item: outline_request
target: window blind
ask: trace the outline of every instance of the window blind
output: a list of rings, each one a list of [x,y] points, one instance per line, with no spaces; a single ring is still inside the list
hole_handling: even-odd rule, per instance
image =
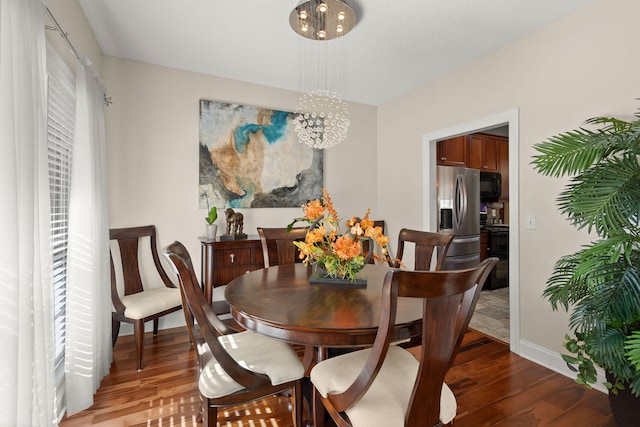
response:
[[[65,408],[64,361],[65,339],[65,323],[67,268],[69,194],[71,170],[71,160],[75,114],[75,76],[53,48],[48,44],[47,49],[48,94],[48,164],[51,207],[51,241],[53,264],[54,296],[55,365],[56,379],[56,402],[59,419],[64,413]]]

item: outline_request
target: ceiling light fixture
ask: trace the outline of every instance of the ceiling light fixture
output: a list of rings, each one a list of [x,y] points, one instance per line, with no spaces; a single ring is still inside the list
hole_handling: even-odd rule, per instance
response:
[[[345,36],[354,26],[357,20],[353,9],[342,0],[300,0],[290,14],[290,24],[294,31],[308,40],[299,39],[299,55],[301,60],[300,77],[302,95],[296,108],[295,129],[300,141],[314,148],[322,149],[331,147],[346,139],[350,123],[348,105],[338,93],[340,84],[344,85],[346,72],[344,66],[347,56],[341,49],[346,49],[344,40],[328,43],[323,42]],[[324,43],[309,43],[309,40]]]
[[[299,34],[307,38],[315,40],[330,40],[345,35],[353,28],[356,23],[356,18],[353,9],[343,1],[339,0],[301,0],[291,12],[289,19],[291,27]],[[312,28],[312,32],[307,30]]]

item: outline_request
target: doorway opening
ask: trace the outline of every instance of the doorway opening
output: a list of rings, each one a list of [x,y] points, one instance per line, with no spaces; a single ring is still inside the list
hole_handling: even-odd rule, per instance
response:
[[[504,136],[508,136],[509,201],[505,207],[505,215],[508,219],[509,228],[508,239],[508,271],[509,287],[501,293],[508,293],[508,310],[509,314],[508,327],[509,344],[512,352],[518,353],[520,336],[519,329],[519,296],[518,267],[519,263],[518,234],[519,227],[518,196],[518,109],[499,114],[434,132],[423,136],[423,223],[424,229],[433,231],[437,230],[436,197],[436,150],[437,142],[465,135],[480,133],[495,133]]]

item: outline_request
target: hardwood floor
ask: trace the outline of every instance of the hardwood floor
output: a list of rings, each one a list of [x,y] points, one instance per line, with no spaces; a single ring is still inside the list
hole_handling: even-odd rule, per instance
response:
[[[453,368],[447,374],[447,381],[457,398],[458,410],[454,427],[507,426],[548,426],[561,427],[576,426],[602,427],[615,426],[606,395],[579,385],[569,379],[511,353],[507,345],[474,331],[468,331]],[[195,353],[191,350],[185,327],[161,331],[155,339],[149,332],[145,337],[145,369],[139,373],[135,369],[135,347],[131,336],[120,337],[114,349],[113,363],[110,374],[103,379],[92,408],[62,420],[61,427],[90,426],[137,426],[154,427],[177,426],[201,426],[196,421],[199,399],[197,390]],[[288,402],[279,396],[231,409],[220,415],[219,426],[292,426]]]

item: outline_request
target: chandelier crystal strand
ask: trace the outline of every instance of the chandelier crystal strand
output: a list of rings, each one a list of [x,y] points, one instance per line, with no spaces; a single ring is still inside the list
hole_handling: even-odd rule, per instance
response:
[[[337,93],[326,90],[316,90],[303,94],[296,108],[297,115],[294,119],[295,129],[300,141],[314,148],[325,149],[336,145],[344,140],[347,136],[350,123],[348,105]]]

